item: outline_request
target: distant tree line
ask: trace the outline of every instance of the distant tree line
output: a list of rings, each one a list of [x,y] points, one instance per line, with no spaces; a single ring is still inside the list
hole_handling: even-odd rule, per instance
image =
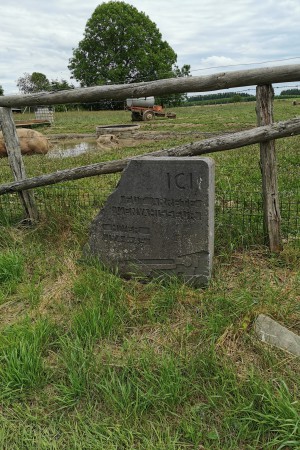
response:
[[[300,90],[297,88],[292,88],[294,89],[289,89],[281,91],[279,98],[280,97],[284,97],[288,98],[293,97],[299,97],[300,95]]]
[[[190,106],[200,104],[213,104],[232,103],[250,101],[256,101],[256,96],[245,93],[235,92],[224,92],[226,93],[207,94],[187,97],[187,101],[186,106]]]
[[[231,98],[235,96],[253,98],[253,95],[247,94],[248,93],[232,92],[226,92],[224,93],[220,93],[208,94],[193,96],[188,97],[188,101],[195,101],[210,100],[227,98]]]
[[[191,96],[187,97],[186,101],[185,106],[191,106],[199,104],[221,104],[230,103],[243,102],[256,101],[256,96],[247,93],[235,92],[227,92],[223,93],[214,93],[201,95]],[[289,89],[287,90],[283,90],[280,94],[275,96],[275,98],[282,99],[287,98],[300,97],[300,89]]]

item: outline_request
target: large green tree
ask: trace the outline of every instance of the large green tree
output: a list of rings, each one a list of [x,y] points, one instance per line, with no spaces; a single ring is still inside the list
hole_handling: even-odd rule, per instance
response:
[[[0,84],[0,96],[3,96],[4,94],[4,90],[2,86]]]
[[[109,1],[98,6],[86,24],[84,35],[77,48],[73,49],[73,55],[68,64],[73,78],[80,82],[81,86],[89,86],[107,84],[129,83],[166,78],[173,76],[172,66],[177,62],[177,55],[166,41],[162,41],[162,36],[155,23],[144,13],[139,11],[133,6],[121,1]]]

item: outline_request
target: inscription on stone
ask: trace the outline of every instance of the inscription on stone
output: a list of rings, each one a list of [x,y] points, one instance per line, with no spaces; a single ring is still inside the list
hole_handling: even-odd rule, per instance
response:
[[[135,274],[140,276],[153,277],[165,273],[182,277],[184,281],[199,286],[207,284],[211,276],[214,240],[214,161],[209,158],[194,158],[144,157],[132,160],[124,171],[118,186],[108,199],[106,204],[92,223],[89,244],[89,252],[107,266],[118,271],[119,275],[127,276]]]

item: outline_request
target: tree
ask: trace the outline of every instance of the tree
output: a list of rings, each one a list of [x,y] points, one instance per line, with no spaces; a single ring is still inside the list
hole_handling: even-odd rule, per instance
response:
[[[33,74],[25,73],[24,73],[23,77],[20,77],[17,81],[17,86],[22,93],[27,94],[44,91],[48,91],[50,86],[50,83],[47,77],[42,73],[36,72],[31,73]]]
[[[26,73],[21,77],[17,80],[17,85],[20,91],[25,94],[31,94],[36,92],[47,91],[57,91],[61,90],[74,89],[74,84],[69,84],[67,80],[63,79],[59,80],[57,79],[49,81],[47,77],[43,73],[35,72],[31,73],[33,74]],[[56,105],[55,110],[57,111],[61,110],[64,111],[71,107],[69,106],[67,109],[66,105]],[[77,108],[77,104],[72,106]]]
[[[0,84],[0,96],[3,96],[4,94],[4,90],[2,86]]]
[[[182,94],[173,94],[166,96],[168,97],[160,98],[159,101],[162,105],[165,104],[172,107],[179,106],[181,106],[186,100],[187,102],[187,94],[186,93]],[[176,64],[174,67],[171,76],[175,78],[178,77],[186,77],[191,76],[190,73],[190,65],[185,64],[182,68],[179,68]]]
[[[49,85],[49,90],[54,91],[64,90],[73,89],[75,88],[73,84],[69,84],[67,80],[63,79],[60,80],[56,79],[54,80],[52,79]]]
[[[69,84],[67,80],[63,79],[59,80],[57,79],[49,81],[47,77],[43,73],[35,72],[31,73],[33,74],[26,73],[21,77],[17,80],[17,85],[19,89],[22,93],[27,94],[44,91],[56,91],[61,90],[74,89],[74,84]]]
[[[176,63],[177,55],[166,41],[162,41],[162,36],[157,27],[143,12],[139,12],[136,8],[122,1],[109,1],[98,6],[86,24],[84,36],[77,48],[73,50],[73,55],[68,64],[73,78],[80,82],[81,86],[89,86],[106,84],[131,83],[173,77],[172,65]]]

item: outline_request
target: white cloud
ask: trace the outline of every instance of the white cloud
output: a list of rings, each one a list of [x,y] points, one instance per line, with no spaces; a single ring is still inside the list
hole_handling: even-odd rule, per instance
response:
[[[236,63],[238,62],[233,59],[228,57],[222,56],[216,56],[215,55],[205,58],[201,61],[204,67],[210,68],[213,67],[226,67],[234,65],[238,64]]]
[[[247,64],[299,56],[298,47],[300,4],[299,0],[230,0],[226,2],[219,0],[168,0],[128,0],[140,11],[144,11],[157,26],[163,37],[177,53],[179,65],[190,64],[194,75],[200,75],[205,67],[222,66],[231,70],[230,66],[237,64]],[[6,94],[17,92],[16,80],[26,72],[40,71],[50,78],[61,78],[70,79],[70,73],[67,67],[72,54],[72,49],[76,47],[83,36],[85,24],[101,1],[97,0],[86,0],[82,3],[69,0],[54,0],[47,2],[36,0],[11,0],[7,5],[1,7],[0,47],[0,82]]]

